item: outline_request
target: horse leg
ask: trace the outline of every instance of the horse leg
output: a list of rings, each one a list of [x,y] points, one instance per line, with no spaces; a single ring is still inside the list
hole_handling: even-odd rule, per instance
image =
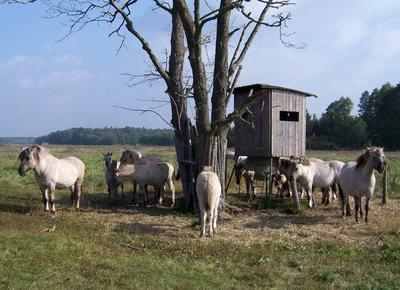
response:
[[[360,217],[363,218],[363,214],[362,203],[362,196],[360,195],[359,199],[360,197]]]
[[[369,205],[370,197],[368,196],[366,197],[365,208],[365,222],[368,223],[368,219]]]
[[[205,226],[207,217],[207,213],[205,207],[204,209],[200,209],[200,237],[204,237],[205,235]]]
[[[313,199],[312,190],[312,186],[313,185],[309,184],[307,189],[305,190],[307,190],[308,206],[310,208],[314,207],[313,206]]]
[[[131,204],[134,204],[135,203],[137,188],[137,183],[135,182],[133,182],[133,194],[131,202]]]
[[[80,208],[80,203],[82,191],[82,185],[78,180],[75,184],[75,197],[76,201],[75,206],[76,210],[79,210]]]
[[[212,222],[213,228],[213,232],[216,233],[217,233],[217,226],[218,210],[218,206],[215,206],[214,211],[214,217]]]
[[[256,191],[255,186],[256,188],[255,183],[255,179],[252,179],[251,181],[251,185],[252,195],[255,200],[256,195]]]
[[[355,219],[357,223],[359,222],[358,213],[359,213],[360,205],[360,198],[356,196],[354,196],[355,210]]]
[[[345,218],[346,214],[346,203],[347,195],[345,195],[341,187],[339,185],[339,194],[341,198],[342,206],[342,218]]]
[[[175,189],[172,179],[169,179],[168,181],[168,185],[171,192],[171,194],[172,202],[171,207],[174,207],[175,205]]]
[[[74,185],[69,188],[70,190],[71,196],[70,194],[70,198],[71,204],[73,202],[74,198]]]
[[[44,213],[48,213],[49,211],[49,201],[48,188],[44,186],[41,186],[40,188],[42,193],[42,197],[44,206],[44,210],[43,211]]]
[[[208,212],[209,228],[209,233],[210,237],[213,237],[213,223],[214,215],[214,211],[210,210]]]
[[[250,198],[250,185],[251,187],[249,180],[246,179],[248,178],[245,179],[246,187],[247,197]]]
[[[326,194],[325,201],[325,205],[329,205],[330,201],[331,203],[332,197],[332,192],[330,186],[329,186],[325,188]]]
[[[122,199],[125,199],[124,188],[123,182],[122,181],[120,185],[122,194]]]
[[[52,217],[55,217],[56,213],[55,204],[55,187],[50,187],[49,190],[50,195],[49,193],[51,208],[51,209],[50,213]]]
[[[165,189],[165,185],[163,185],[157,188],[159,195],[159,199],[158,203],[160,207],[161,205],[163,200]]]

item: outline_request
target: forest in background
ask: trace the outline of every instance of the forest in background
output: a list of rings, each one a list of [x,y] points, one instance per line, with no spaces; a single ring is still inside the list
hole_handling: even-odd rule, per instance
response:
[[[330,104],[320,118],[315,115],[311,115],[307,112],[307,149],[326,150],[349,149],[357,149],[367,146],[382,146],[390,150],[400,150],[400,84],[393,86],[389,83],[385,83],[380,89],[376,88],[372,92],[364,91],[361,96],[358,106],[358,115],[355,116],[351,114],[354,105],[350,98],[346,97],[342,97]]]
[[[36,138],[35,142],[39,144],[47,143],[52,144],[81,145],[114,145],[119,144],[142,145],[172,146],[174,141],[173,138],[173,131],[169,129],[153,129],[129,127],[119,128],[105,127],[107,128],[97,128],[93,129],[89,128],[75,128],[54,132],[47,135]]]

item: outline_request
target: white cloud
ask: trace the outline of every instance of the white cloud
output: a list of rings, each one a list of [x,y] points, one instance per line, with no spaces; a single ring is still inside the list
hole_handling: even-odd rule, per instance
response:
[[[67,71],[55,71],[41,78],[37,82],[37,87],[47,87],[51,86],[54,87],[61,86],[59,87],[71,86],[81,84],[86,81],[93,77],[89,72],[82,70],[71,70]]]
[[[55,63],[58,64],[67,65],[78,66],[82,64],[82,60],[80,56],[75,54],[65,54],[55,58]]]
[[[15,56],[3,63],[0,63],[0,73],[5,73],[9,74],[16,73],[26,72],[39,67],[43,65],[43,60],[41,57],[37,56],[32,57],[26,56]]]
[[[76,68],[80,62],[80,57],[77,55],[69,54],[65,54],[51,60],[36,56],[16,56],[11,58],[3,63],[0,63],[0,74],[2,77],[3,88],[5,86],[10,88],[26,90],[31,89],[41,89],[50,88],[62,90],[68,88],[79,85],[93,78],[93,75],[88,71],[84,69]],[[65,65],[65,64],[72,64],[72,68],[66,70]]]

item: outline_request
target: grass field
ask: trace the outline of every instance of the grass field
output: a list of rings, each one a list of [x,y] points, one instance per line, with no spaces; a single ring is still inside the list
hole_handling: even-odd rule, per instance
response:
[[[82,212],[76,212],[70,208],[68,191],[57,191],[57,216],[54,220],[42,214],[41,195],[32,173],[22,178],[17,174],[19,146],[0,146],[0,289],[204,289],[208,288],[223,289],[320,289],[341,288],[364,289],[400,289],[400,218],[398,213],[400,206],[399,194],[400,152],[386,153],[390,168],[389,175],[390,199],[387,205],[380,205],[381,187],[379,182],[371,207],[369,224],[356,224],[352,216],[342,221],[338,201],[326,207],[318,204],[314,210],[304,209],[297,215],[289,214],[290,200],[273,200],[273,209],[263,209],[263,196],[259,196],[256,201],[249,203],[241,196],[237,196],[238,188],[232,183],[229,190],[229,202],[248,208],[252,208],[219,223],[219,232],[214,239],[198,239],[198,216],[169,208],[170,198],[165,199],[165,206],[140,208],[130,205],[124,200],[109,203],[103,178],[104,167],[101,152],[112,151],[117,159],[124,147],[64,146],[50,147],[50,151],[58,157],[74,155],[82,159],[86,165],[83,208]],[[308,152],[309,156],[327,159],[354,160],[359,152]],[[141,148],[144,154],[157,154],[174,163],[174,151],[170,148]]]

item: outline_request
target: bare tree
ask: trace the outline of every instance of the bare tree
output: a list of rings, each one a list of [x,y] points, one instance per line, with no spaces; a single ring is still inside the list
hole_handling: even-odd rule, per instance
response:
[[[149,73],[141,75],[146,80],[162,79],[165,83],[170,101],[172,119],[171,123],[175,133],[175,145],[187,207],[196,207],[194,181],[201,166],[205,165],[212,166],[219,177],[222,184],[225,184],[225,159],[227,144],[227,132],[232,122],[243,115],[256,97],[251,91],[246,103],[241,107],[227,114],[227,106],[241,71],[242,63],[261,27],[278,28],[283,44],[290,46],[284,39],[285,35],[283,29],[291,16],[290,12],[282,13],[284,7],[293,4],[290,0],[221,0],[217,1],[199,0],[188,1],[182,0],[172,0],[168,1],[156,0],[151,1],[152,6],[170,15],[172,25],[168,64],[168,70],[164,65],[151,46],[135,26],[131,12],[135,5],[139,5],[138,0],[117,1],[113,0],[76,0],[56,1],[46,0],[51,16],[65,16],[70,21],[69,34],[80,30],[89,24],[103,22],[113,24],[114,28],[109,34],[121,36],[121,47],[125,45],[126,35],[131,35],[139,42],[149,58],[153,67]],[[211,42],[210,38],[205,37],[206,33],[212,31],[215,26],[214,58],[212,62],[211,82],[208,78],[204,57],[204,44]],[[188,114],[188,97],[194,98],[195,108],[195,124],[192,125]],[[191,74],[187,87],[183,73],[187,51]],[[232,26],[232,14],[243,22]],[[36,2],[34,1],[10,1],[4,2]],[[150,5],[147,0],[145,5]]]

